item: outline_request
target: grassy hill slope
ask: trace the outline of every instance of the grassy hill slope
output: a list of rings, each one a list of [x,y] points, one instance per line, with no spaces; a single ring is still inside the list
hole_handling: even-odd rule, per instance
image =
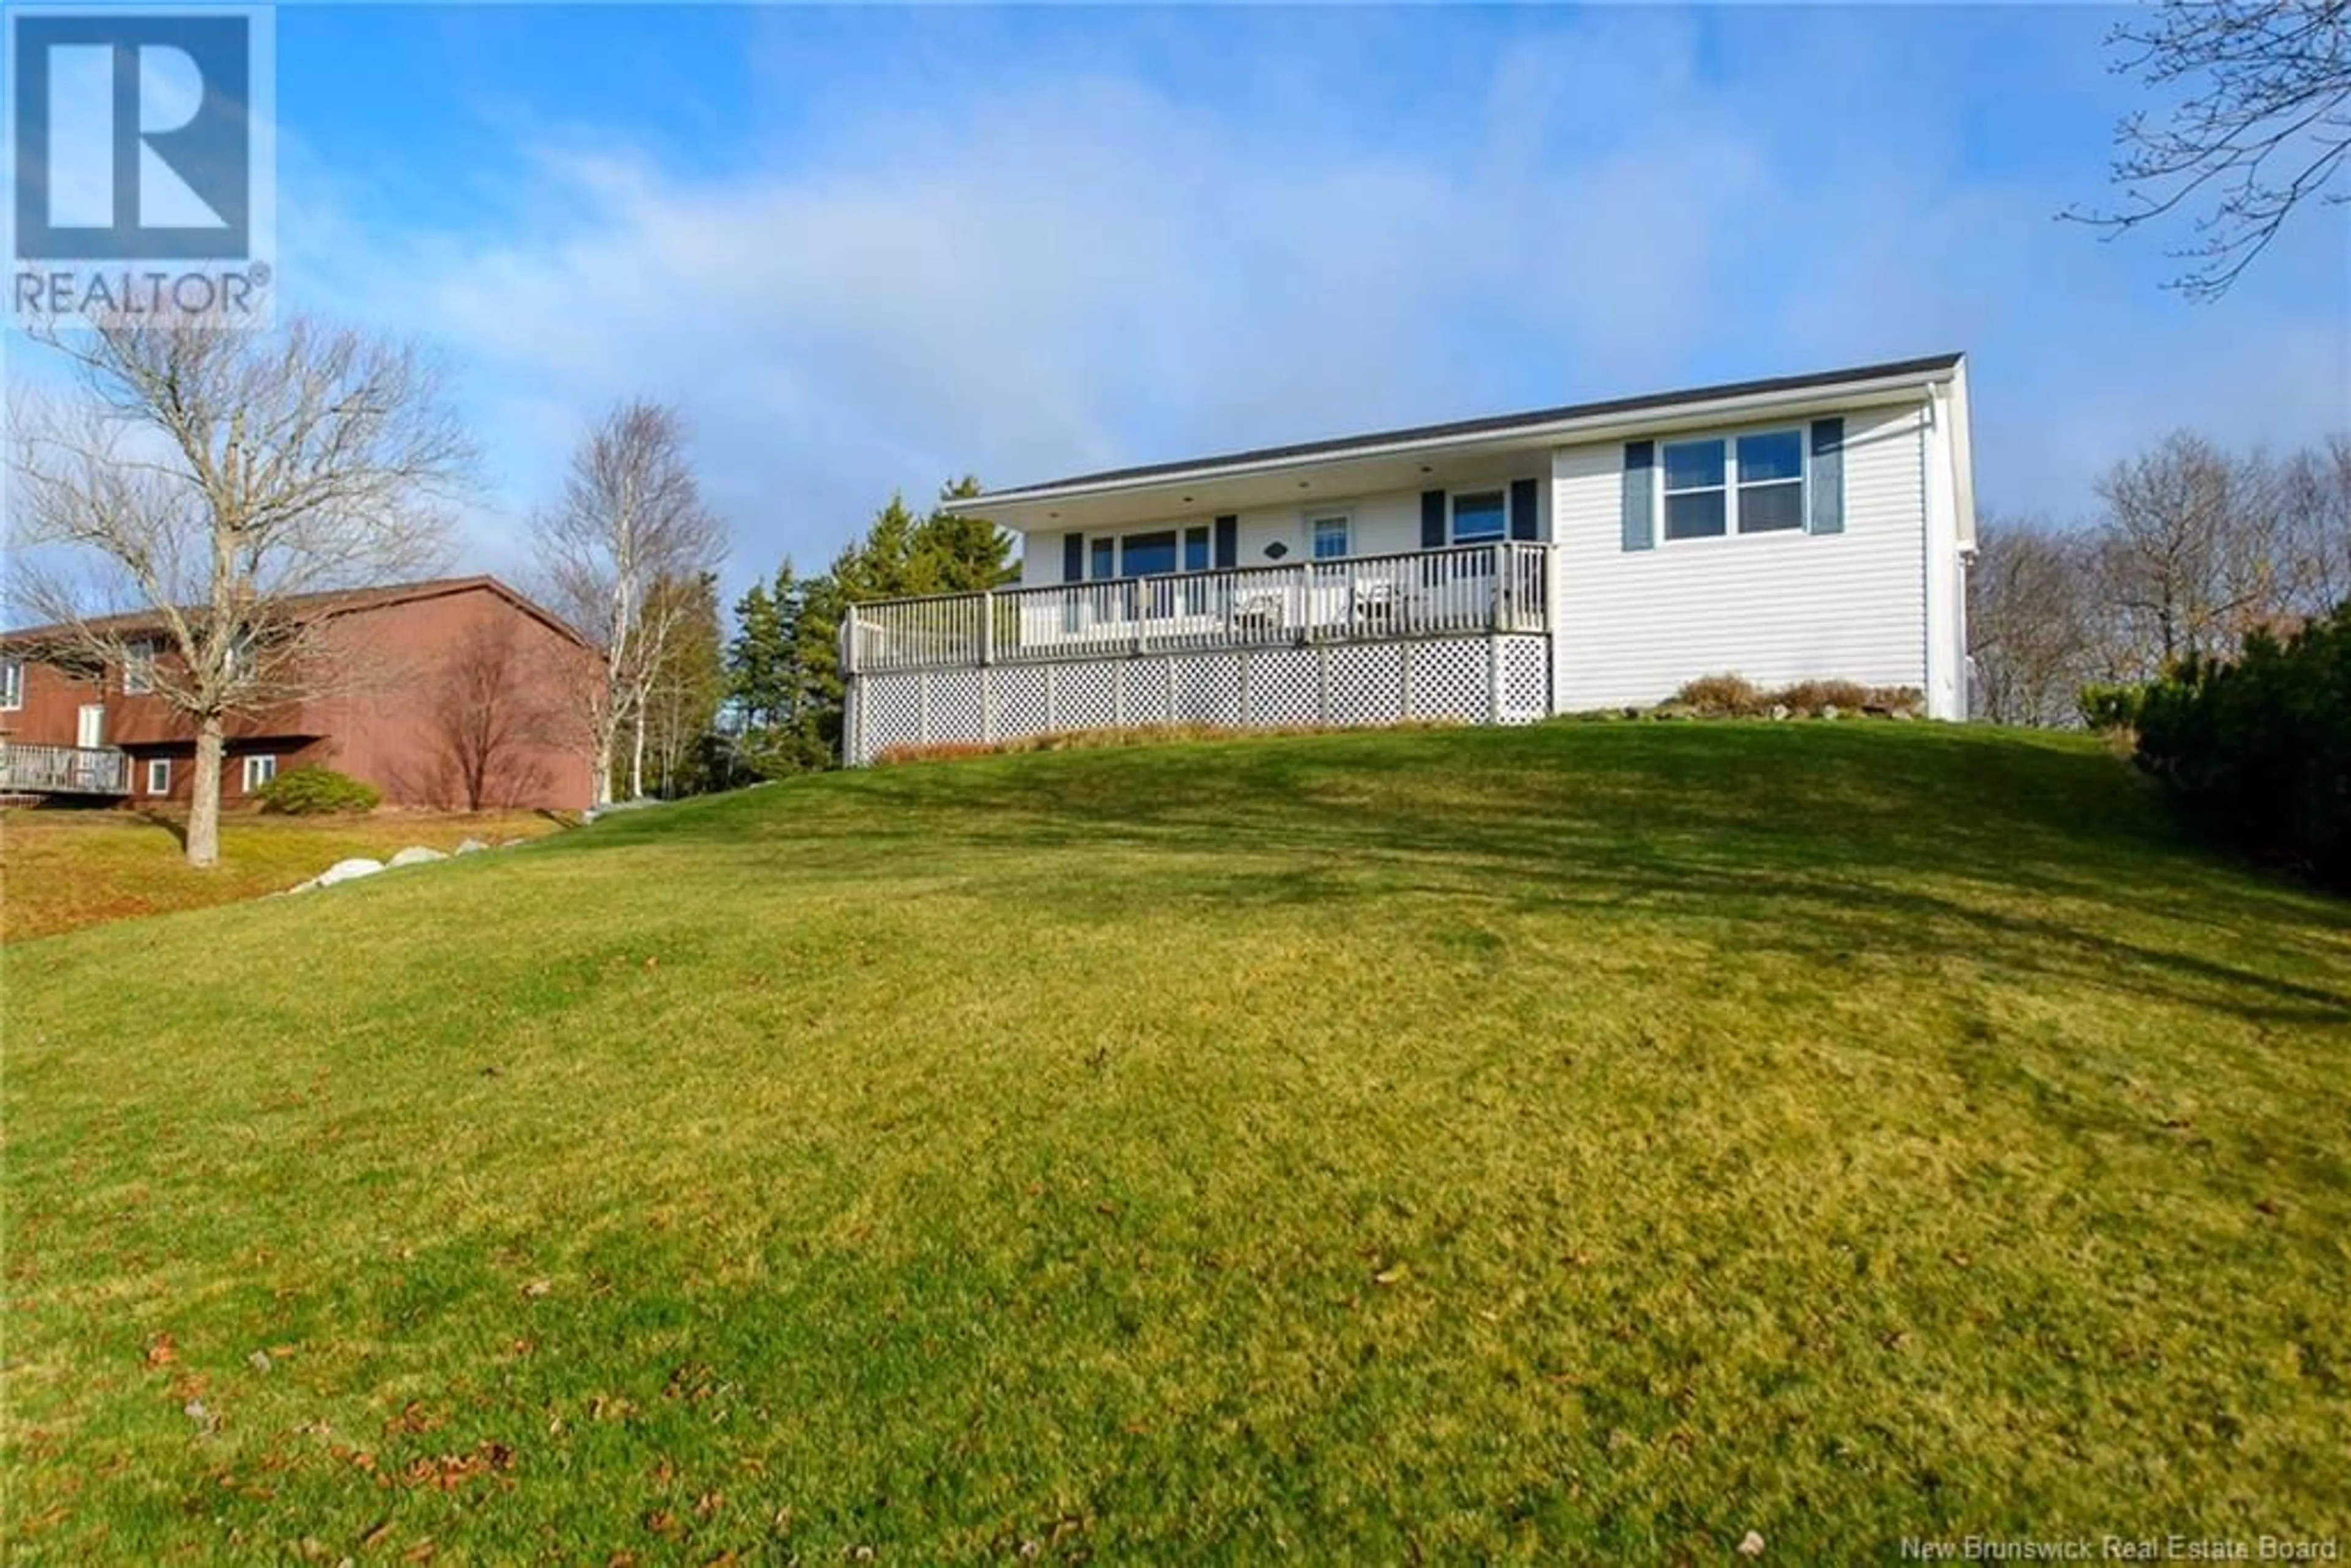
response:
[[[1755,725],[1357,735],[989,759],[787,783],[305,897],[135,922],[11,946],[5,962],[6,1464],[13,1547],[39,1561],[101,1554],[690,1560],[987,1558],[1720,1556],[1752,1530],[1777,1560],[1844,1559],[1941,1534],[2351,1534],[2351,912],[2185,848],[2121,767],[2081,742],[1930,727]]]

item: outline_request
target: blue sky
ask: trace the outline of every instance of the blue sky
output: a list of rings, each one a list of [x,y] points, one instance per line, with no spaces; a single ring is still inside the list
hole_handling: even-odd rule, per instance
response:
[[[2185,227],[2105,243],[2053,214],[2103,196],[2113,122],[2140,90],[2106,71],[2109,9],[2085,6],[1383,9],[294,7],[277,12],[280,269],[296,303],[426,337],[452,359],[458,394],[491,455],[496,493],[465,524],[464,565],[515,571],[522,528],[584,423],[617,399],[643,395],[680,404],[734,541],[730,590],[789,553],[820,564],[895,487],[920,498],[951,473],[1006,485],[1132,461],[1962,348],[1973,357],[1980,492],[1987,509],[2079,515],[2103,466],[2182,423],[2233,443],[2290,444],[2351,423],[2351,207],[2309,214],[2223,302],[2197,306],[2162,289]]]

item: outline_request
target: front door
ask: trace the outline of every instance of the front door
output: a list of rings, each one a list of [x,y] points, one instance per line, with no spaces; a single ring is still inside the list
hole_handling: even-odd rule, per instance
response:
[[[103,704],[87,704],[78,708],[76,746],[85,748],[95,748],[103,746],[105,707]]]

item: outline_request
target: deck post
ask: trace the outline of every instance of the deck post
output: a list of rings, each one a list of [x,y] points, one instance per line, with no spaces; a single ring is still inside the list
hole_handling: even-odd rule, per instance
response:
[[[1488,724],[1497,727],[1502,723],[1505,697],[1504,635],[1498,631],[1489,633],[1488,640],[1489,669],[1488,695],[1489,698]]]
[[[981,616],[978,644],[978,661],[983,669],[993,662],[994,647],[994,617],[993,612],[995,599],[992,590],[983,590],[981,595]]]

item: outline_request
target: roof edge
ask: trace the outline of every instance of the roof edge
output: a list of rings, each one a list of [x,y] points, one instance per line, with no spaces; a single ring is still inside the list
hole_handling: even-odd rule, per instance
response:
[[[997,491],[985,491],[963,504],[982,516],[988,505],[1025,504],[1128,485],[1190,477],[1228,477],[1315,459],[1376,455],[1445,442],[1537,434],[1552,427],[1680,407],[1911,379],[1926,382],[1949,379],[1965,363],[1963,350],[1832,371],[1726,383],[1499,415],[1401,428],[1090,473]]]

